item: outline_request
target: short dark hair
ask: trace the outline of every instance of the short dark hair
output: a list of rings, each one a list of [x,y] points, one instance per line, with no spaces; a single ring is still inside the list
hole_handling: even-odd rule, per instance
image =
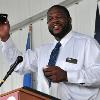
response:
[[[48,10],[47,15],[48,13],[48,12],[54,8],[57,8],[62,10],[65,14],[66,15],[69,17],[70,17],[70,14],[68,10],[65,6],[57,5],[55,5],[50,8]]]

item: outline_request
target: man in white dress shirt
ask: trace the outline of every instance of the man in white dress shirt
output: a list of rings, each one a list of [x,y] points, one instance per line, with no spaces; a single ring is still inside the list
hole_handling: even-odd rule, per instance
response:
[[[75,32],[72,31],[71,19],[70,15],[68,11],[65,7],[58,5],[54,5],[48,10],[47,15],[47,20],[48,28],[51,34],[55,37],[55,41],[51,43],[42,46],[38,48],[33,51],[31,50],[27,50],[26,53],[22,54],[15,46],[10,37],[9,32],[10,29],[9,24],[4,24],[0,25],[0,35],[2,43],[2,51],[7,60],[11,63],[12,63],[16,60],[17,56],[22,55],[23,57],[23,62],[18,65],[15,71],[21,74],[23,74],[30,71],[37,72],[38,74],[37,79],[38,81],[37,90],[51,95],[61,99],[62,100],[100,100],[100,88],[99,90],[100,84],[100,48],[98,43],[92,38],[83,34]],[[53,66],[49,66],[48,63],[49,62],[51,53],[55,46],[58,41],[60,41],[61,45],[58,57],[55,65]],[[51,86],[49,88],[49,82],[48,80],[52,81],[51,82]]]

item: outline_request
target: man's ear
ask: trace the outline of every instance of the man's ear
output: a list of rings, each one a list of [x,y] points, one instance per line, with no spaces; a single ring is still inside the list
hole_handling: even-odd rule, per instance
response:
[[[8,21],[8,26],[10,30],[10,23]]]
[[[71,25],[72,22],[72,18],[70,17],[69,16],[68,20]]]

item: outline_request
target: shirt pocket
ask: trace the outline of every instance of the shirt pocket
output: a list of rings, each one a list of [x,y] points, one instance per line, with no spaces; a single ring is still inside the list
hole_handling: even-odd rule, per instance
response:
[[[68,62],[64,61],[60,61],[58,65],[59,67],[60,65],[62,69],[68,71],[76,71],[81,70],[81,65]]]

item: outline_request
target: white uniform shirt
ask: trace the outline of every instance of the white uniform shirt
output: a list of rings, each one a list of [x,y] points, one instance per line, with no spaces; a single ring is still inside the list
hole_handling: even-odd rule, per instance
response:
[[[45,45],[43,45],[35,50],[34,51],[28,50],[23,54],[23,58],[24,58],[23,62],[17,66],[16,71],[22,74],[29,71],[38,72],[37,80],[38,80],[37,90],[51,95],[59,98],[63,100],[98,100],[96,99],[99,93],[100,79],[100,48],[98,43],[92,38],[88,36],[76,32],[72,32],[72,31],[66,35],[61,41],[62,46],[61,46],[58,58],[56,64],[56,66],[58,66],[62,68],[63,70],[67,71],[68,82],[53,83],[51,84],[51,88],[49,88],[47,79],[45,77],[43,71],[43,69],[48,63],[52,49],[54,48],[57,42],[58,41],[54,41],[56,42]],[[3,46],[2,50],[5,56],[11,64],[12,63],[13,63],[17,57],[18,55],[22,55],[16,48],[13,43],[10,37],[6,42],[2,42],[2,46]],[[70,57],[69,58],[77,59],[77,64],[68,62],[66,62],[66,58]]]

